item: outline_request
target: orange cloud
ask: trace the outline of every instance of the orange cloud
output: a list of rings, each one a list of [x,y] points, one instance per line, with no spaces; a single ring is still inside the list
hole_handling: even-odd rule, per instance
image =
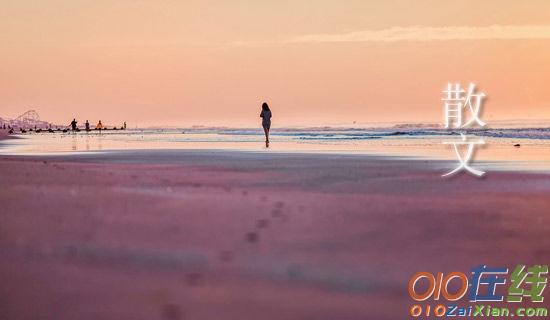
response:
[[[496,40],[500,39],[505,40],[534,39],[550,39],[550,25],[493,25],[489,26],[478,27],[460,26],[438,27],[413,26],[409,27],[394,27],[378,30],[367,30],[336,34],[312,34],[299,36],[291,38],[288,42],[294,43],[299,42],[365,42],[369,41],[378,42],[409,41],[433,41],[456,40]]]

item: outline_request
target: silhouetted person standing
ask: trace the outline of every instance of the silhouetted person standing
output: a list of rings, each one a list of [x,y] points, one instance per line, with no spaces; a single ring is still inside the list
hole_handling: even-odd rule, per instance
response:
[[[262,105],[262,110],[260,114],[260,116],[262,119],[262,127],[263,127],[266,139],[265,144],[266,142],[266,147],[269,147],[269,133],[271,124],[271,120],[272,114],[270,109],[267,103],[264,102]]]
[[[72,123],[71,121],[71,127],[73,131],[76,131],[77,129],[77,123],[76,119],[73,119]]]
[[[100,131],[101,134],[101,131],[104,127],[100,119],[97,125],[96,124],[96,129]]]
[[[86,120],[85,127],[85,129],[87,132],[90,131],[90,125],[88,120]]]

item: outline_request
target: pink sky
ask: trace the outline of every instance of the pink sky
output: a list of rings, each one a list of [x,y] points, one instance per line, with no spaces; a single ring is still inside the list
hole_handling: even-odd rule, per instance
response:
[[[14,117],[28,109],[36,109],[45,120],[63,124],[73,118],[116,124],[126,121],[131,125],[206,125],[251,126],[258,124],[259,105],[265,100],[272,106],[275,126],[344,124],[374,122],[440,122],[442,118],[441,91],[448,81],[475,82],[488,96],[484,116],[487,122],[506,119],[550,119],[550,3],[546,1],[326,1],[251,1],[218,1],[132,0],[110,1],[86,0],[19,1],[3,2],[0,14],[0,116]]]

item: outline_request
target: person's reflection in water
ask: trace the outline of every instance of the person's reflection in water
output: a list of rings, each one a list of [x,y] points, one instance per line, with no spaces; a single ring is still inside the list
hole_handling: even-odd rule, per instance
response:
[[[99,135],[94,138],[96,138],[96,142],[97,150],[99,151],[103,150],[102,142],[104,138],[104,136],[100,135]]]
[[[78,151],[77,135],[72,135],[72,139],[71,143],[72,141],[71,150],[74,151]]]
[[[87,135],[86,134],[85,141],[85,150],[88,151],[90,150],[90,140],[91,138]]]
[[[269,133],[271,124],[271,120],[272,114],[270,109],[267,103],[264,102],[262,105],[262,110],[260,114],[260,116],[262,119],[262,127],[263,127],[266,139],[265,141],[266,147],[267,149],[269,146]]]

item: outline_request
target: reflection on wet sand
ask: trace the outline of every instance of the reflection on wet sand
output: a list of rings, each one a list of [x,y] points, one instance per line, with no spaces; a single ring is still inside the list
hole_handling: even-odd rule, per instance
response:
[[[304,139],[294,136],[273,134],[269,150],[266,147],[261,135],[202,133],[124,131],[126,132],[92,133],[74,133],[34,134],[20,135],[21,139],[15,139],[1,142],[4,148],[0,148],[0,154],[49,154],[85,151],[89,152],[123,150],[149,150],[153,149],[180,150],[227,150],[251,152],[330,153],[387,155],[403,157],[414,157],[422,159],[435,159],[456,160],[451,146],[442,144],[442,140],[449,141],[457,137],[423,136],[403,136],[399,135],[375,139],[324,140]],[[491,166],[498,169],[513,168],[527,170],[550,170],[550,139],[520,139],[485,137],[485,143],[475,155],[475,162],[483,162],[482,166]]]

